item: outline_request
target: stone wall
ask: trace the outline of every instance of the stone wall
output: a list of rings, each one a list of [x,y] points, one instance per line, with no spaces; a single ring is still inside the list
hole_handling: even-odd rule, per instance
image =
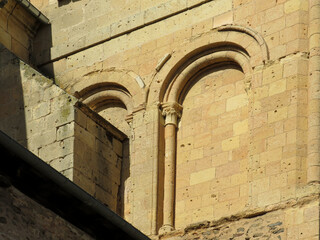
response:
[[[175,229],[179,233],[188,225],[204,220],[214,222],[221,218],[235,219],[242,222],[249,212],[253,222],[255,214],[266,211],[277,218],[274,212],[279,211],[279,221],[264,222],[266,233],[269,225],[281,222],[285,230],[300,224],[317,228],[319,222],[302,220],[297,224],[285,219],[286,211],[293,211],[294,218],[299,219],[297,209],[290,202],[295,201],[299,204],[318,191],[319,175],[319,80],[319,41],[320,26],[318,22],[319,5],[317,1],[299,0],[269,0],[155,1],[148,3],[140,1],[122,3],[111,1],[40,1],[33,1],[52,21],[52,48],[40,48],[35,56],[42,69],[51,69],[57,85],[73,97],[71,102],[79,100],[126,133],[129,138],[129,148],[122,147],[126,154],[125,172],[114,162],[122,156],[119,151],[109,156],[113,163],[112,169],[124,178],[120,187],[120,200],[125,219],[148,235],[168,234]],[[88,154],[94,160],[87,166],[91,169],[100,164],[101,150],[118,143],[109,137],[101,147],[102,138],[94,133],[95,124],[89,120],[80,124],[82,117],[76,117],[63,128],[73,127],[80,147],[81,156]],[[98,178],[104,179],[100,172],[90,171],[81,159],[75,175],[92,193],[102,187],[87,180]],[[102,194],[114,202],[117,192],[106,186],[107,194]],[[288,229],[278,235],[285,239],[291,239]],[[116,186],[120,178],[110,176]],[[237,226],[229,233],[236,235]],[[310,231],[316,239],[318,233]],[[271,232],[269,237],[279,237]],[[213,233],[213,237],[219,237],[219,233]],[[37,41],[42,42],[39,34]]]
[[[175,209],[176,215],[175,226],[180,229],[187,222],[198,222],[203,220],[219,218],[228,214],[232,214],[243,209],[248,201],[248,196],[245,192],[246,186],[247,173],[244,166],[248,155],[248,98],[243,85],[243,75],[241,71],[231,68],[214,69],[195,83],[185,97],[183,103],[183,113],[177,135],[177,147],[176,202]],[[233,105],[234,100],[237,106]]]
[[[12,186],[8,188],[4,188],[1,185],[0,190],[0,239],[14,239],[18,240],[27,239],[75,239],[88,240],[93,238],[68,222],[67,221],[51,211],[47,209],[28,197]]]
[[[171,233],[170,235],[162,236],[158,239],[175,240],[186,240],[197,239],[201,240],[238,239],[305,239],[319,239],[319,203],[318,198],[314,197],[315,198],[307,198],[300,202],[293,202],[287,206],[282,206],[283,208],[269,212],[264,211],[250,215],[250,213],[245,213],[241,216],[235,216],[234,218],[222,219],[219,221],[207,221],[201,222],[187,226],[183,231],[176,231]]]
[[[317,25],[309,26],[309,2],[305,0],[262,1],[262,0],[210,1],[182,1],[154,2],[147,6],[137,1],[129,12],[125,8],[130,8],[130,4],[118,4],[114,6],[112,1],[108,1],[111,11],[100,2],[93,4],[100,9],[91,15],[92,3],[82,2],[39,2],[41,8],[52,21],[53,45],[51,62],[41,67],[53,66],[57,85],[86,103],[93,110],[123,129],[130,138],[129,176],[124,187],[124,217],[147,234],[156,234],[168,217],[174,227],[182,229],[187,225],[200,220],[217,220],[222,217],[235,215],[242,211],[268,207],[304,197],[310,193],[303,190],[308,183],[310,174],[317,175],[317,169],[308,175],[308,150],[317,151],[308,138],[317,138],[308,129],[311,124],[317,125],[316,116],[311,117],[310,112],[318,104],[310,105],[308,93],[310,66],[317,70],[316,63],[310,63],[308,46],[309,40],[308,30],[315,30]],[[180,104],[181,109],[164,109],[172,103]],[[93,25],[97,26],[94,34],[87,30]],[[174,126],[175,131],[166,130],[167,124]],[[58,21],[63,15],[70,21]],[[135,15],[139,21],[128,19]],[[315,85],[312,96],[317,97]],[[148,15],[148,8],[153,9],[152,14]],[[42,64],[46,59],[38,59]]]
[[[13,0],[6,0],[1,2],[0,9],[0,43],[4,45],[8,49],[14,53],[17,56],[27,62],[30,62],[31,58],[32,47],[32,42],[36,32],[40,24],[35,17],[28,12],[17,2]]]
[[[121,177],[122,166],[126,164],[125,162],[127,149],[125,149],[126,145],[126,136],[118,130],[113,127],[102,118],[97,116],[88,109],[78,108],[75,108],[74,137],[74,163],[72,171],[73,176],[72,181],[86,190],[86,191],[105,204],[112,210],[122,215],[123,206],[120,185],[124,184],[125,179]],[[66,161],[63,163],[67,164],[71,161]],[[70,126],[66,126],[68,129]]]
[[[231,9],[232,2],[228,1],[186,0],[136,1],[95,1],[94,3],[89,1],[82,2],[66,0],[61,1],[33,0],[31,2],[42,11],[50,20],[53,26],[52,30],[53,44],[51,52],[51,59],[57,59],[64,56],[67,56],[80,49],[89,47],[98,43],[107,41],[121,35],[132,32],[133,30],[145,27],[155,22],[162,22],[162,19],[181,13],[190,15],[199,13],[199,17],[211,10],[213,15],[217,14],[221,14]],[[40,53],[37,59],[37,64],[42,64],[48,62],[47,56]],[[191,12],[188,10],[195,8],[200,5],[196,13]],[[208,2],[211,2],[205,6],[201,6]]]
[[[56,86],[53,81],[45,77],[25,63],[21,61],[2,46],[0,60],[1,58],[0,80],[3,87],[0,92],[2,96],[0,129],[67,177],[115,211],[122,208],[118,195],[121,182],[120,175],[123,155],[122,146],[126,136],[102,118],[99,119],[85,110],[85,106],[81,108],[76,104],[77,99]]]

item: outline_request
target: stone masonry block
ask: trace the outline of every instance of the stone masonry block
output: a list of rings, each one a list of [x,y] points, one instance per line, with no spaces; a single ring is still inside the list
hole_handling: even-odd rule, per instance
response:
[[[268,112],[268,122],[271,123],[279,121],[284,119],[287,118],[288,114],[288,107],[281,107],[283,108],[279,108],[275,110],[271,111]]]
[[[62,158],[58,158],[53,160],[49,162],[50,166],[54,168],[55,169],[60,172],[70,169],[74,167],[74,155],[72,154],[70,154]]]
[[[243,107],[248,104],[248,98],[247,94],[241,94],[234,97],[230,97],[232,98],[227,99],[226,110],[227,112],[230,111]]]
[[[121,157],[122,155],[122,143],[117,139],[113,137],[112,142],[113,147],[113,151],[119,156]]]
[[[74,136],[74,130],[75,126],[74,122],[70,122],[70,123],[60,126],[57,129],[57,141],[59,141],[69,137]]]
[[[222,150],[224,151],[228,151],[239,147],[239,136],[235,136],[235,137],[230,138],[223,141],[222,141],[221,145],[222,143]]]
[[[245,133],[248,132],[248,120],[246,119],[247,120],[240,121],[233,124],[233,129],[234,135],[240,135]]]
[[[211,180],[215,178],[215,168],[210,168],[197,172],[195,172],[190,175],[190,185],[194,185],[198,184]]]
[[[51,106],[49,101],[45,102],[42,102],[38,104],[38,105],[33,108],[33,119],[37,119],[41,117],[43,117],[49,114],[50,114],[51,110]]]
[[[298,10],[302,10],[307,11],[308,9],[308,1],[306,0],[288,0],[284,5],[284,10],[286,14],[288,14],[294,12]]]

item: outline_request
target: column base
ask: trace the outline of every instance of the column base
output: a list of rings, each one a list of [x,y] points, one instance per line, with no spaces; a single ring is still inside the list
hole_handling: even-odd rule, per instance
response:
[[[174,227],[168,224],[166,224],[162,226],[159,230],[159,235],[162,235],[170,232],[174,230]]]

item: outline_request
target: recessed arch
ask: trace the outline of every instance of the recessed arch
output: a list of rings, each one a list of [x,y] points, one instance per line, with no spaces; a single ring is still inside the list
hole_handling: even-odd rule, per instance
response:
[[[249,123],[248,119],[251,101],[249,92],[254,69],[259,66],[263,66],[269,59],[268,49],[263,38],[253,30],[239,26],[227,25],[213,30],[207,34],[212,34],[207,43],[201,38],[195,39],[173,52],[172,56],[155,77],[150,87],[149,104],[161,102],[162,113],[165,118],[163,127],[164,135],[164,157],[163,164],[164,168],[163,199],[163,224],[160,229],[160,233],[172,231],[177,223],[181,227],[184,222],[191,223],[195,220],[199,221],[204,219],[185,220],[186,215],[181,215],[178,221],[176,211],[183,209],[184,203],[190,198],[187,192],[189,188],[196,190],[197,186],[206,187],[214,185],[215,179],[222,181],[224,177],[229,177],[233,174],[248,174],[244,170],[239,168],[240,163],[247,164],[247,151],[240,156],[234,155],[232,151],[248,150],[249,142]],[[202,84],[207,80],[216,83],[218,78],[223,79],[219,89],[212,88],[205,92]],[[205,162],[209,167],[198,172],[194,171],[195,166],[189,165],[198,161]],[[216,168],[223,171],[223,168],[234,169],[230,175],[225,175],[217,170],[219,174],[215,174]],[[220,165],[214,165],[210,159],[214,157],[223,159]],[[234,132],[237,126],[243,124],[244,132]],[[227,184],[219,189],[221,193],[232,186]],[[200,208],[187,215],[192,218],[196,215]],[[213,210],[213,205],[207,207],[211,209],[206,214]],[[190,171],[186,177],[185,168]],[[183,110],[185,104],[191,104]],[[185,102],[184,100],[189,93],[189,97]],[[183,170],[179,175],[178,168]],[[224,78],[222,72],[227,73]],[[229,164],[230,157],[233,162]],[[200,94],[205,94],[206,99]],[[201,207],[202,211],[208,211]]]
[[[146,92],[144,88],[145,84],[140,76],[131,71],[122,69],[116,69],[113,68],[109,69],[102,69],[89,73],[85,75],[78,81],[67,89],[67,91],[79,98],[101,91],[106,90],[117,89],[120,91],[126,92],[126,94],[130,96],[133,108],[138,108],[145,105],[145,98]]]
[[[217,65],[229,64],[236,65],[241,68],[244,73],[251,73],[252,70],[250,66],[249,58],[245,52],[240,51],[237,49],[228,48],[230,49],[219,48],[218,51],[214,51],[206,55],[202,54],[192,62],[185,65],[181,70],[177,72],[173,78],[166,79],[168,87],[165,83],[160,91],[160,98],[162,102],[179,102],[180,95],[186,84],[192,79],[194,75],[198,74],[206,68]]]
[[[266,42],[260,34],[249,28],[236,25],[226,25],[215,29],[208,33],[209,36],[206,45],[202,38],[194,39],[172,53],[171,57],[168,61],[157,74],[151,84],[149,89],[149,93],[147,97],[148,104],[151,104],[164,101],[167,89],[170,88],[171,82],[179,76],[192,63],[196,61],[205,61],[206,56],[214,54],[218,57],[216,57],[216,62],[234,62],[240,66],[245,74],[246,78],[250,78],[250,74],[255,67],[263,65],[269,60],[269,51]],[[220,58],[216,55],[220,54]],[[250,79],[246,79],[246,81],[250,81]]]
[[[109,104],[110,102],[115,100],[123,103],[125,107],[128,112],[128,115],[132,113],[133,109],[133,104],[131,98],[131,96],[128,91],[124,88],[120,86],[114,85],[98,84],[85,89],[84,89],[78,93],[80,100],[94,110],[102,109],[100,108],[105,104]]]

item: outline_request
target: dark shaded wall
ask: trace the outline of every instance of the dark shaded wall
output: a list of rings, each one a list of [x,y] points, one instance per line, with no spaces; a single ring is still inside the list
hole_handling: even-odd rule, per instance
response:
[[[19,59],[8,50],[0,43],[0,97],[0,130],[4,132],[25,147],[27,147],[26,134],[25,114],[23,92],[20,71],[20,63]]]
[[[4,186],[0,186],[0,239],[11,239],[20,240],[31,239],[35,240],[52,239],[85,240],[93,239],[91,237],[66,221],[51,211],[47,209],[28,197],[12,186],[8,188]]]

